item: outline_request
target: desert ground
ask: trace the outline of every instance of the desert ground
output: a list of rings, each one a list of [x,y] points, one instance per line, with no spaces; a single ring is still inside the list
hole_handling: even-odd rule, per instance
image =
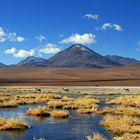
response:
[[[0,86],[26,86],[76,86],[125,86],[139,86],[140,84],[140,67],[136,65],[136,66],[131,67],[131,66],[115,68],[97,69],[93,69],[73,68],[30,68],[14,67],[0,68]]]

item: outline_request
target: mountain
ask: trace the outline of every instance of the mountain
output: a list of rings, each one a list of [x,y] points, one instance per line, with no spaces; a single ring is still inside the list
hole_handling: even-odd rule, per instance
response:
[[[33,56],[30,56],[25,59],[19,62],[16,66],[46,66],[47,60],[42,58],[38,58]]]
[[[47,60],[42,58],[38,58],[33,56],[28,57],[17,64],[17,66],[31,66],[52,67],[64,67],[77,68],[81,67],[86,68],[104,68],[109,67],[120,66],[122,65],[117,62],[115,62],[97,53],[83,45],[79,44],[75,44],[71,46],[70,47],[63,50],[58,53],[52,57]]]
[[[0,67],[5,67],[6,65],[0,62]]]
[[[120,66],[120,64],[109,59],[97,53],[83,45],[79,44],[75,44],[71,46],[70,47],[65,49],[58,53],[54,56],[49,59],[48,60],[49,66],[54,67],[77,67],[94,68],[102,68],[116,66]]]
[[[105,56],[105,57],[115,62],[125,65],[135,64],[139,62],[140,62],[140,61],[137,60],[132,58],[125,57],[114,55],[109,55]]]

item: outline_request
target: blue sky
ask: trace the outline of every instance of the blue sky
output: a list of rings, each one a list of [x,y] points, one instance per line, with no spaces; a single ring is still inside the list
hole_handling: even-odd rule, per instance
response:
[[[103,55],[114,54],[123,56],[132,57],[140,60],[140,22],[139,18],[140,8],[140,0],[1,0],[0,4],[0,62],[8,64],[16,63],[28,56],[34,55],[35,56],[47,58],[53,55],[59,51],[70,46],[71,44],[76,43],[82,43],[87,46],[94,50]]]

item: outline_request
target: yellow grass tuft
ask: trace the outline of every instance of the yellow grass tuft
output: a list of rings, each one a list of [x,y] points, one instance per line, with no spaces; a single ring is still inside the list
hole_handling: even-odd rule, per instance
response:
[[[127,133],[122,136],[120,137],[114,137],[113,140],[140,140],[140,134],[135,134]]]
[[[94,109],[94,107],[92,108],[81,108],[77,110],[77,113],[84,114],[91,114],[97,111],[97,110],[96,106]]]
[[[101,134],[97,133],[93,133],[92,135],[87,137],[87,140],[105,140],[105,139]]]
[[[106,128],[106,129],[110,131],[114,134],[118,135],[122,135],[126,133],[140,133],[140,125],[137,125],[136,123],[136,119],[132,117],[128,116],[118,116],[110,115],[106,115],[104,118],[104,120],[100,122],[100,126],[101,125]]]
[[[69,112],[67,111],[59,110],[55,110],[51,112],[51,116],[55,118],[59,118],[57,119],[62,118],[68,118],[69,116]]]
[[[136,107],[140,107],[140,95],[130,95],[132,96],[128,95],[130,96],[123,96],[117,97],[117,98],[107,102],[109,104],[117,104],[122,105],[128,107],[129,106]]]
[[[63,106],[64,106],[68,103],[60,100],[52,100],[54,101],[50,101],[47,103],[49,108],[63,108]]]
[[[50,110],[49,110],[45,107],[39,107],[41,106],[34,108],[29,108],[26,112],[27,115],[36,116],[50,116]]]
[[[1,108],[10,107],[16,107],[20,105],[14,100],[10,100],[8,101],[0,102],[0,106]]]
[[[0,131],[7,130],[24,130],[30,127],[29,126],[26,122],[25,122],[22,120],[17,118],[13,119],[8,119],[0,118]]]
[[[121,107],[113,108],[105,107],[104,109],[98,112],[98,113],[103,115],[107,114],[120,115],[136,116],[139,117],[140,115],[140,110],[137,108],[133,107],[129,107],[119,106]]]

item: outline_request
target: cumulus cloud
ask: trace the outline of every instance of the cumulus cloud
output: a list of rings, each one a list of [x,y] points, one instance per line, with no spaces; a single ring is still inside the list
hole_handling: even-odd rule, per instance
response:
[[[99,19],[99,15],[95,14],[86,14],[82,17],[94,20],[98,20]]]
[[[32,49],[28,51],[24,50],[20,50],[13,54],[14,57],[21,58],[25,58],[29,56],[34,56],[35,55],[35,51],[36,50]]]
[[[94,34],[90,33],[81,34],[81,35],[77,33],[73,34],[67,38],[62,40],[61,42],[60,40],[60,44],[75,43],[85,44],[83,45],[88,44],[96,43],[96,36]]]
[[[49,43],[39,48],[29,49],[31,50],[26,50],[20,49],[22,50],[17,50],[17,49],[13,47],[6,50],[5,49],[5,54],[7,54],[11,55],[16,58],[25,58],[29,56],[37,56],[35,55],[40,56],[42,56],[42,54],[54,54],[59,52],[60,51],[62,50],[55,44]]]
[[[42,35],[37,36],[35,37],[41,44],[43,40],[46,40],[46,37]]]
[[[40,53],[43,54],[54,54],[59,52],[60,51],[62,50],[56,46],[58,45],[55,44],[49,43],[47,44],[40,49],[39,50]]]
[[[99,28],[96,29],[107,30],[111,29],[114,30],[119,31],[123,31],[123,29],[120,25],[112,23],[105,23]]]
[[[34,56],[35,54],[35,49],[32,49],[28,51],[26,50],[24,50],[20,49],[22,50],[17,50],[17,49],[13,47],[11,48],[10,48],[6,50],[5,49],[5,54],[8,54],[14,56],[12,57],[20,58],[24,58],[30,56]]]
[[[17,34],[15,33],[6,32],[1,26],[0,29],[0,42],[10,41],[13,42],[22,42],[26,39],[25,38],[21,36],[17,36]]]
[[[15,54],[17,50],[15,50],[17,49],[13,47],[11,48],[6,50],[5,53],[6,54]]]
[[[0,27],[0,42],[5,42],[7,37],[7,35],[4,31],[2,27]]]

